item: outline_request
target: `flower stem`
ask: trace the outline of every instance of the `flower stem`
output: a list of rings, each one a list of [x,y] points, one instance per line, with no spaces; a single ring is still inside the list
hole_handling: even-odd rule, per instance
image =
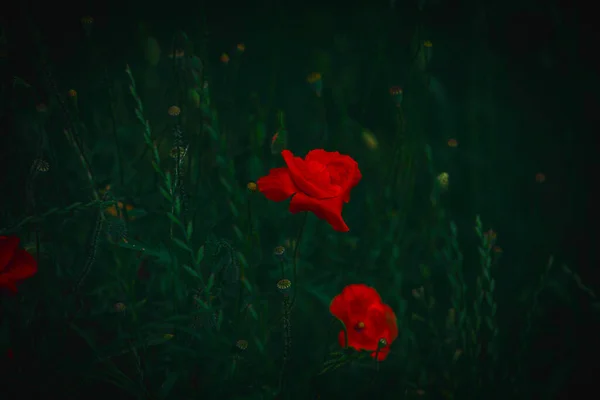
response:
[[[295,244],[293,256],[293,277],[292,281],[293,289],[293,296],[291,302],[292,307],[295,303],[297,291],[297,261],[298,251],[303,232],[306,223],[308,212],[304,212],[303,220],[302,221],[298,234]]]
[[[285,277],[284,268],[285,270],[285,265],[284,261],[282,261],[280,262],[281,274],[281,279],[284,279]]]

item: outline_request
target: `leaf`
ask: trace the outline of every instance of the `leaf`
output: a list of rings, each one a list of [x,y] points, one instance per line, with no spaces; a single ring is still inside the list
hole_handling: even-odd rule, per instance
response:
[[[98,358],[99,358],[99,354],[98,349],[97,349],[93,339],[84,331],[75,325],[71,323],[72,324],[69,324],[70,328],[74,330],[88,345],[92,350],[96,356]]]
[[[55,207],[50,209],[41,215],[41,218],[43,218],[52,214],[58,211],[60,209],[57,207]]]
[[[450,228],[452,235],[456,237],[457,235],[457,228],[456,224],[452,221],[450,223]]]
[[[159,396],[162,398],[166,398],[170,395],[169,394],[173,388],[178,379],[178,374],[175,372],[170,372],[161,386],[159,392]]]
[[[248,292],[251,293],[253,292],[253,289],[250,283],[247,279],[243,278],[241,279],[242,283]]]
[[[245,237],[245,236],[236,224],[235,226],[234,224],[233,228],[234,232],[240,241],[244,241]]]
[[[478,251],[481,257],[483,258],[487,258],[488,254],[486,250],[485,251],[482,247],[478,247]]]
[[[167,215],[172,222],[183,228],[183,226],[179,219],[173,214],[169,212],[168,211]]]
[[[491,307],[492,305],[493,307],[494,302],[490,292],[486,292],[485,296],[487,304]]]
[[[259,320],[259,317],[257,313],[253,306],[249,305],[248,307],[248,311],[249,311],[253,319],[257,321]]]
[[[192,253],[192,251],[190,247],[182,241],[180,239],[173,237],[171,240],[177,245],[181,248],[191,253]]]
[[[229,206],[233,216],[236,218],[239,216],[239,212],[237,208],[234,203],[230,201],[229,204]]]
[[[231,194],[232,193],[232,189],[228,182],[220,175],[219,176],[219,180],[223,186],[227,191],[227,192]]]
[[[159,189],[164,198],[170,203],[172,203],[172,197],[163,187],[159,187]]]
[[[198,264],[201,263],[204,257],[204,246],[201,246],[198,250],[196,256],[196,260],[194,261]]]
[[[494,330],[494,326],[493,321],[490,317],[486,317],[486,322],[489,329],[493,332]]]
[[[259,353],[264,354],[264,346],[259,339],[255,336],[253,336],[254,341],[257,348],[259,352]]]
[[[177,214],[178,216],[181,212],[181,200],[179,196],[178,195],[175,199],[174,206],[175,211]],[[182,227],[183,229],[183,226]]]
[[[201,281],[203,281],[202,277],[194,270],[188,266],[186,265],[182,265],[183,269],[187,272],[193,277]]]
[[[248,264],[246,259],[244,255],[240,252],[236,251],[235,254],[235,256],[240,263],[241,264],[246,268],[248,267]]]
[[[207,282],[206,287],[205,289],[206,293],[210,293],[211,290],[213,285],[214,285],[215,278],[215,274],[213,273],[211,273],[209,277],[208,284]]]
[[[193,225],[191,220],[187,225],[186,234],[186,235],[189,240],[192,236],[193,230]]]
[[[65,210],[69,211],[73,209],[78,207],[84,203],[78,202],[76,202],[66,207]]]

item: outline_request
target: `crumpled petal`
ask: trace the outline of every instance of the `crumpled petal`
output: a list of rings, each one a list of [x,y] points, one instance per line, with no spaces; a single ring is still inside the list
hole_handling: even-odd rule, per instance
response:
[[[17,236],[0,236],[0,272],[4,270],[8,265],[18,247],[20,240]]]
[[[339,196],[341,188],[336,185],[332,185],[327,171],[324,164],[322,173],[327,175],[325,176],[316,176],[313,174],[307,174],[309,168],[305,165],[306,161],[299,157],[295,157],[289,150],[283,150],[281,154],[289,170],[291,178],[295,184],[302,192],[311,197],[318,199],[328,199],[337,196]],[[313,178],[310,180],[307,178]]]
[[[259,191],[264,194],[267,199],[277,202],[283,201],[295,194],[298,190],[290,176],[289,170],[286,168],[275,168],[270,170],[268,175],[258,179],[257,184]]]
[[[344,221],[341,214],[343,202],[342,198],[338,197],[327,199],[318,199],[310,197],[303,193],[300,192],[295,194],[290,203],[289,211],[294,214],[299,212],[310,211],[314,213],[317,217],[326,221],[331,225],[334,230],[341,232],[348,232],[349,228]]]
[[[371,356],[381,361],[388,356],[391,343],[397,338],[398,332],[396,317],[391,307],[381,302],[381,298],[375,289],[363,284],[353,284],[345,287],[343,291],[330,302],[330,312],[344,323],[346,327],[348,346],[360,350],[371,351]],[[338,335],[339,346],[344,346],[345,342],[344,331],[340,331]],[[388,344],[376,352],[380,339],[385,339]],[[365,327],[358,329],[357,327],[358,322],[363,322]]]

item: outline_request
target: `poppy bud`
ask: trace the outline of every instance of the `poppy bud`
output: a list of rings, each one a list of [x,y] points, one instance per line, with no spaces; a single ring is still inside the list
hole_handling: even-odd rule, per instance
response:
[[[284,279],[286,278],[279,280],[277,283],[277,288],[284,296],[288,294],[291,287],[291,281],[288,279]]]
[[[38,172],[46,172],[48,171],[50,167],[48,162],[42,159],[35,159],[32,165],[32,169]]]
[[[252,192],[256,192],[257,190],[257,184],[254,182],[249,182],[247,185],[247,187],[248,191]]]
[[[93,17],[89,16],[85,16],[81,18],[81,24],[84,31],[87,37],[89,37],[90,36],[94,21]]]
[[[384,338],[380,338],[378,342],[378,348],[382,348],[387,346],[388,343],[386,339]]]
[[[181,110],[177,105],[176,107],[175,105],[168,108],[168,115],[174,117],[180,116]]]
[[[77,109],[78,105],[78,96],[77,92],[73,89],[72,89],[67,92],[67,96],[75,109]]]
[[[449,185],[449,175],[447,172],[443,172],[437,176],[437,181],[439,185],[439,187],[443,190],[447,190]]]
[[[285,247],[281,246],[276,246],[273,252],[273,253],[276,258],[280,261],[283,261],[285,256]]]
[[[432,42],[429,40],[425,40],[423,43],[425,55],[425,58],[427,62],[430,62],[432,55]]]
[[[170,157],[176,160],[178,159],[181,160],[186,156],[187,151],[187,147],[179,146],[174,146],[170,151]]]
[[[248,341],[243,339],[239,339],[241,340],[237,340],[235,346],[238,350],[243,351],[247,349],[248,345]]]
[[[398,86],[394,86],[389,89],[389,92],[393,99],[397,107],[400,107],[402,103],[403,97],[403,89]]]

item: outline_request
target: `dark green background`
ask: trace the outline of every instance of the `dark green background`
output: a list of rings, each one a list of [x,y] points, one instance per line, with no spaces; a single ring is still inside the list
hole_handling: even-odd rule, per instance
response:
[[[568,264],[592,290],[599,283],[595,192],[597,187],[599,99],[597,42],[600,38],[593,14],[575,2],[430,1],[420,13],[415,3],[398,0],[392,11],[388,1],[308,2],[140,2],[23,3],[3,15],[1,23],[9,38],[1,69],[5,86],[0,130],[1,206],[16,221],[28,213],[21,206],[30,159],[34,156],[33,138],[26,128],[32,103],[10,84],[15,75],[39,88],[37,102],[52,103],[52,92],[44,87],[38,42],[45,48],[47,61],[61,90],[77,87],[81,97],[80,119],[90,121],[92,106],[106,107],[105,76],[124,81],[124,64],[130,64],[140,87],[144,64],[139,25],[143,21],[146,34],[157,38],[164,54],[169,52],[171,38],[177,29],[186,32],[203,60],[222,119],[242,120],[251,108],[249,94],[254,92],[274,110],[284,110],[290,137],[289,147],[300,156],[315,146],[350,154],[358,161],[364,176],[343,214],[358,238],[377,235],[369,224],[368,197],[383,190],[389,159],[375,157],[363,148],[358,127],[367,127],[377,133],[381,143],[391,143],[395,112],[387,93],[389,86],[404,86],[406,98],[423,96],[412,109],[424,123],[414,135],[432,147],[435,168],[451,173],[451,188],[443,204],[461,232],[472,232],[475,213],[498,233],[504,253],[496,273],[499,289],[501,327],[515,337],[523,328],[523,314],[516,299],[536,283],[548,255],[553,253],[557,265]],[[527,363],[534,398],[572,398],[574,390],[594,389],[593,373],[598,351],[598,311],[567,276],[558,272],[551,278],[564,288],[561,296],[549,294],[542,299],[545,311],[537,318]],[[427,71],[444,89],[446,100],[410,91],[410,42],[417,25],[434,44],[433,57]],[[57,160],[73,159],[43,190],[49,191],[37,201],[46,208],[89,200],[84,180],[71,174],[78,164],[66,145],[55,147]],[[426,226],[428,193],[432,181],[423,162],[415,168],[415,188],[410,194],[394,193],[393,206],[403,209],[409,229],[416,231]],[[328,139],[314,132],[311,120],[316,107],[304,77],[320,67],[319,53],[331,57],[331,75],[348,74],[349,80],[333,85],[324,77],[323,101],[327,110]],[[228,85],[217,57],[242,41],[246,47],[235,86]],[[286,236],[294,235],[301,218],[286,217],[283,223],[264,221],[266,249],[273,247],[284,233],[276,231],[286,224]],[[168,90],[164,101],[161,95],[141,92],[146,111],[161,113],[177,98]],[[557,393],[545,393],[543,387],[552,367],[570,366]],[[247,169],[248,154],[234,157],[238,185],[258,178]],[[85,39],[80,26],[81,15],[93,15],[95,22],[91,39]],[[374,268],[359,277],[376,288],[387,276]],[[511,392],[508,381],[496,381],[498,392],[487,392],[486,399]],[[262,172],[280,163],[265,148]],[[407,256],[416,266],[428,250],[425,245]],[[94,162],[101,181],[111,180],[101,159]],[[215,230],[228,241],[234,238],[225,222]],[[324,222],[313,219],[320,235],[331,235]],[[350,88],[343,104],[334,92],[338,87]],[[446,143],[451,136],[460,141],[456,152],[450,152]],[[339,391],[328,388],[320,398],[341,398]],[[278,128],[271,114],[267,122],[267,137]],[[379,389],[385,392],[386,380],[399,379],[388,369]],[[547,180],[542,185],[534,183],[537,172],[544,172]],[[461,245],[475,249],[476,242],[465,238]],[[44,361],[31,376],[44,375]],[[311,344],[304,343],[298,353],[311,351]],[[30,21],[41,34],[37,44]],[[479,129],[477,142],[472,141],[472,129]],[[215,193],[204,193],[203,199],[214,199]],[[351,390],[344,397],[363,396]],[[337,293],[342,287],[335,287],[327,295]],[[296,368],[309,368],[297,360]],[[61,135],[56,121],[52,128]],[[318,251],[311,264],[319,262]]]

